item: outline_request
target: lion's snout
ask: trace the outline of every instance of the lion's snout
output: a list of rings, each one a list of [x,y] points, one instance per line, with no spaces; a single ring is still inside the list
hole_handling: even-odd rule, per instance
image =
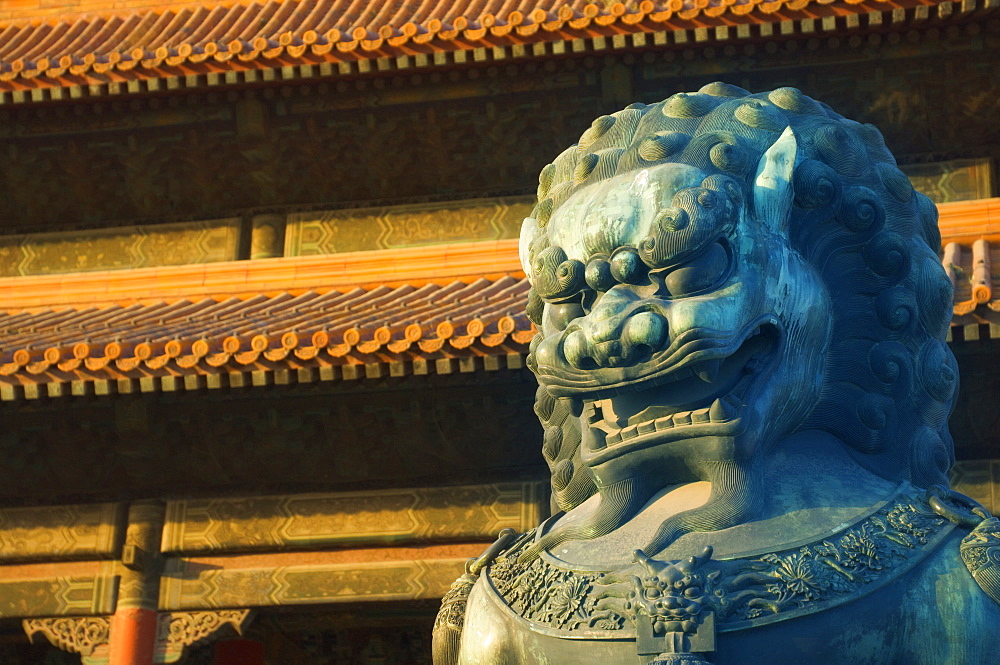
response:
[[[664,317],[656,312],[637,309],[635,297],[611,297],[610,291],[589,315],[577,320],[561,341],[563,356],[572,367],[583,370],[601,367],[620,367],[646,361],[668,342],[668,326]]]

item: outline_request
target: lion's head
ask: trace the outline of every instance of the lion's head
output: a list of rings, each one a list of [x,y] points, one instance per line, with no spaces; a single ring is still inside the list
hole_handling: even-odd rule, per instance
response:
[[[537,205],[521,230],[521,259],[532,285],[528,313],[539,329],[528,360],[540,383],[536,410],[545,427],[544,454],[551,467],[554,505],[568,510],[599,491],[602,505],[588,524],[548,534],[548,542],[607,534],[663,487],[693,480],[713,481],[711,502],[667,522],[651,547],[657,549],[685,531],[721,528],[749,518],[756,508],[756,470],[772,444],[802,429],[822,429],[843,441],[859,464],[882,477],[926,486],[945,483],[953,455],[947,422],[957,385],[956,361],[943,341],[950,318],[951,286],[938,260],[937,209],[899,172],[876,127],[854,123],[790,87],[757,94],[719,83],[648,106],[637,104],[595,121],[579,140],[541,171]]]

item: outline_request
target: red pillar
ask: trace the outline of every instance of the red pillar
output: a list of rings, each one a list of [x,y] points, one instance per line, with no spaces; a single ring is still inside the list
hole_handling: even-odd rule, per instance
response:
[[[153,665],[158,623],[158,611],[150,609],[118,607],[113,617],[110,630],[109,665]]]
[[[109,645],[109,665],[153,665],[158,627],[158,601],[161,563],[160,546],[165,515],[165,505],[158,501],[136,501],[129,507],[128,522],[122,552],[117,604],[110,628]]]

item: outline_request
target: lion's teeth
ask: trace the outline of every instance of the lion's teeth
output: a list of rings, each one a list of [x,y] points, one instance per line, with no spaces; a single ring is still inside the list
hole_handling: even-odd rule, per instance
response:
[[[638,424],[637,429],[639,434],[646,434],[655,431],[655,425],[654,421],[649,421]]]
[[[634,438],[637,434],[637,427],[633,425],[622,429],[620,432],[620,434],[623,440],[625,439]]]
[[[672,428],[673,424],[672,417],[670,416],[666,416],[655,420],[654,422],[656,430],[659,431]]]
[[[710,408],[704,408],[693,411],[691,414],[691,419],[693,423],[701,423],[706,422],[710,420],[710,416],[709,414]]]
[[[709,416],[712,422],[723,422],[731,420],[735,415],[735,409],[727,402],[720,399],[716,399],[709,408]]]
[[[691,411],[684,411],[673,414],[673,421],[675,425],[686,425],[691,423]]]
[[[612,445],[618,443],[622,440],[621,432],[617,432],[610,435],[606,438],[606,445]]]
[[[595,451],[604,449],[607,445],[607,441],[605,433],[597,430],[592,432],[592,436],[590,438],[590,448]]]
[[[695,371],[696,375],[702,380],[707,383],[714,383],[717,377],[722,363],[722,358],[701,363]]]

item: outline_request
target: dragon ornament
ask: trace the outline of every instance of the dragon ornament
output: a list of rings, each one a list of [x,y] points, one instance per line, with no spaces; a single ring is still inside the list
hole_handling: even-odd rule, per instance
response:
[[[954,447],[946,424],[959,386],[956,361],[944,341],[951,315],[952,287],[940,263],[936,207],[899,171],[877,128],[851,121],[792,87],[757,94],[715,82],[699,90],[601,117],[539,174],[538,203],[522,227],[519,256],[531,283],[527,314],[538,327],[527,361],[539,382],[535,408],[544,430],[542,452],[551,470],[553,516],[526,534],[506,533],[474,562],[445,598],[433,635],[435,665],[619,664],[654,665],[776,665],[825,664],[986,665],[1000,659],[1000,525],[981,506],[947,488]]]

